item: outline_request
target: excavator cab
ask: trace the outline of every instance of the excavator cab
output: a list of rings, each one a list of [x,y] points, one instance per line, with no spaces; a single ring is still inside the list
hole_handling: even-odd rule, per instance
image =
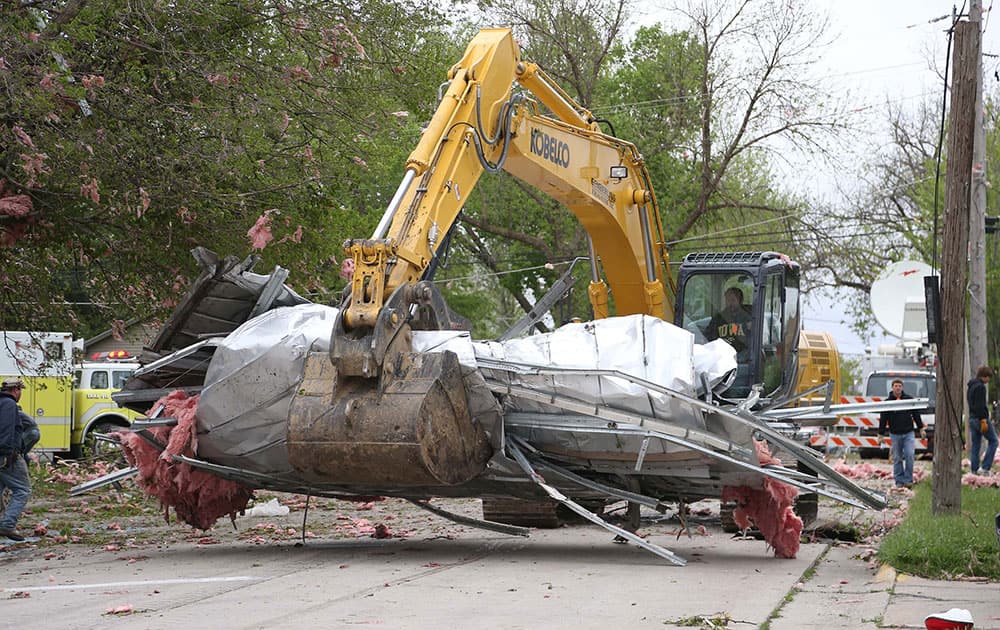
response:
[[[783,255],[775,252],[691,253],[684,258],[678,276],[674,323],[694,334],[696,344],[722,339],[733,346],[737,354],[737,371],[732,383],[721,395],[726,399],[736,401],[748,398],[756,386],[762,398],[774,400],[787,396],[797,383],[797,353],[800,328],[799,305],[799,266]]]

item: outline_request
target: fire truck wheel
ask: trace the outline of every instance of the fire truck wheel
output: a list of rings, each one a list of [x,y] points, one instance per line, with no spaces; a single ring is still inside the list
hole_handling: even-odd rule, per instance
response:
[[[82,457],[87,458],[100,457],[119,452],[119,447],[113,443],[95,436],[99,434],[103,436],[113,432],[121,430],[123,428],[111,422],[100,422],[93,426],[88,432],[84,439]]]

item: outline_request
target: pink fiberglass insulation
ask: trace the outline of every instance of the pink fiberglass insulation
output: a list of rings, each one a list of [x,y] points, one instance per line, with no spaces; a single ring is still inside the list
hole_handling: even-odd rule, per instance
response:
[[[188,397],[182,390],[176,390],[156,401],[152,409],[164,404],[163,417],[177,418],[177,426],[146,429],[157,442],[167,446],[163,452],[135,433],[122,434],[122,447],[128,461],[139,469],[139,484],[149,494],[158,498],[165,511],[164,515],[169,520],[169,509],[173,507],[179,519],[198,529],[208,530],[220,516],[228,514],[232,518],[246,507],[253,493],[251,489],[241,484],[221,478],[185,463],[173,461],[172,454],[194,457],[197,446],[195,418],[198,396]]]
[[[797,488],[765,476],[761,488],[752,488],[745,486],[723,488],[722,501],[736,501],[737,506],[733,513],[734,520],[741,529],[748,529],[752,522],[762,534],[765,540],[774,550],[776,556],[787,558],[795,558],[800,545],[800,538],[803,525],[802,520],[795,514],[792,506],[797,495]],[[775,464],[780,466],[781,462],[772,456],[764,441],[754,441],[760,465]]]

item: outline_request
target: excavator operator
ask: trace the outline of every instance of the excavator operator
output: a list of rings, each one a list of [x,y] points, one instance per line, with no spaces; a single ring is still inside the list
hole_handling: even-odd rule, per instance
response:
[[[733,286],[726,289],[724,295],[725,305],[721,311],[713,315],[705,331],[706,338],[710,341],[721,338],[734,347],[740,357],[747,349],[747,340],[748,328],[751,318],[748,306],[743,303],[743,291],[738,287]]]

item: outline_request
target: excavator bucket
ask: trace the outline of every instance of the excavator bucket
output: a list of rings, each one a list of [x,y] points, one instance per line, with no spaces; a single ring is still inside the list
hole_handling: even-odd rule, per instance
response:
[[[326,353],[311,353],[306,362],[304,379],[291,404],[287,444],[290,465],[304,475],[328,482],[376,487],[400,486],[453,485],[468,481],[483,471],[492,451],[482,427],[472,419],[458,359],[454,353],[419,353],[403,352],[395,356],[391,369],[385,371],[382,382],[362,377],[337,377],[337,371]]]

